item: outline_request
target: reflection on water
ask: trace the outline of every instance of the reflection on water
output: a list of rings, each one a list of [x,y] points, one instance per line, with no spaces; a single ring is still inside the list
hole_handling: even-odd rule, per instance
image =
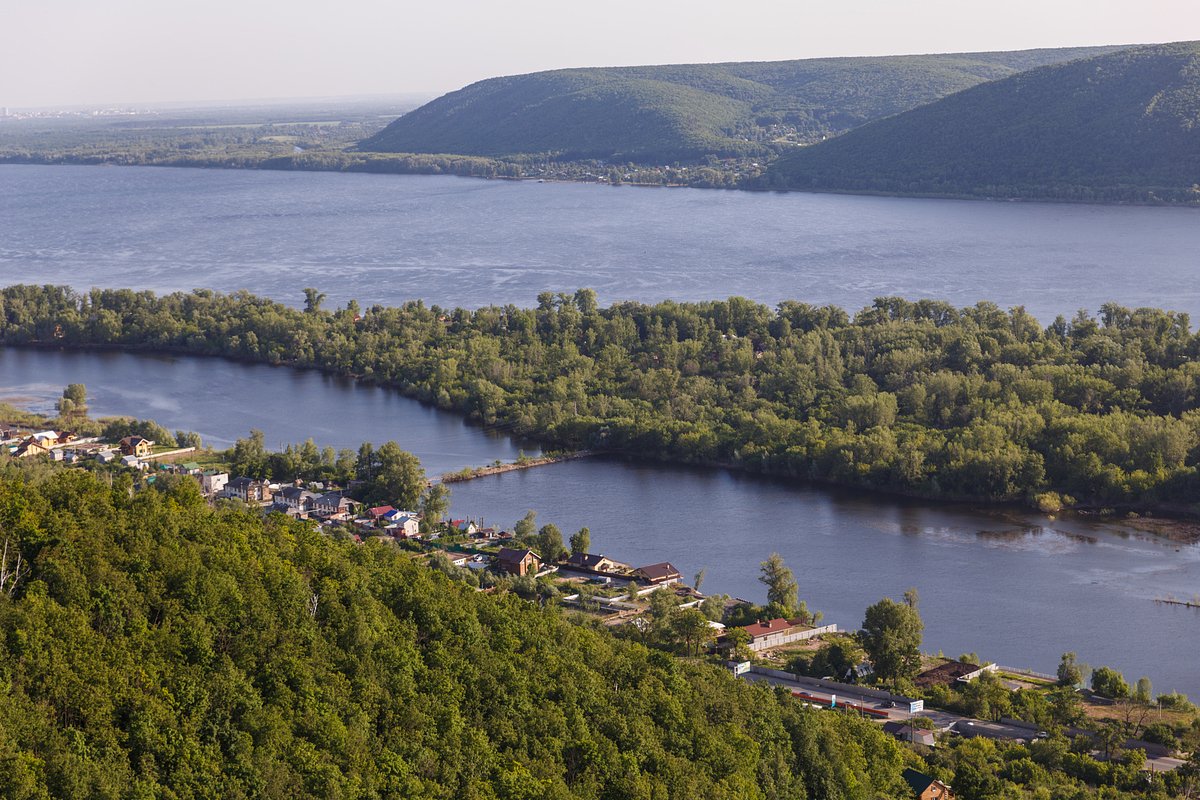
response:
[[[317,445],[356,449],[365,440],[379,445],[391,439],[418,455],[430,476],[494,461],[515,459],[522,450],[532,455],[539,452],[535,445],[468,425],[461,417],[436,410],[382,388],[359,385],[347,379],[314,372],[239,363],[215,359],[165,357],[101,352],[79,353],[0,348],[0,402],[8,398],[34,399],[27,407],[51,413],[66,383],[85,383],[92,416],[127,415],[154,419],[169,430],[195,430],[210,446],[227,447],[253,429],[263,430],[268,447],[277,448],[312,437]]]

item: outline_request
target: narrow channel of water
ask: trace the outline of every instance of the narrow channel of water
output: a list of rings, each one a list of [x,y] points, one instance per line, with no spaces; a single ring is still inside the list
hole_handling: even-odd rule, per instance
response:
[[[462,417],[421,404],[394,391],[320,373],[217,359],[102,352],[77,352],[0,348],[0,400],[50,414],[67,383],[85,383],[92,416],[126,415],[152,419],[170,430],[197,431],[208,445],[224,449],[253,429],[263,430],[268,448],[275,449],[311,438],[320,446],[355,449],[366,440],[378,446],[390,439],[419,456],[430,477],[466,467],[513,460],[523,451],[532,455],[540,452],[536,445],[469,425]]]

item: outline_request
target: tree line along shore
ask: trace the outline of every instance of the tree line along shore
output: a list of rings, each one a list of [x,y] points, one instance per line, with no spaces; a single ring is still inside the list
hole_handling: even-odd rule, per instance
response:
[[[701,303],[620,304],[600,308],[592,291],[541,295],[535,308],[445,309],[415,301],[396,307],[362,307],[356,302],[328,311],[318,291],[307,290],[304,310],[244,293],[222,294],[206,290],[162,296],[126,290],[74,291],[64,287],[11,286],[0,292],[0,344],[161,350],[322,369],[397,388],[409,395],[563,451],[591,449],[680,463],[718,464],[760,473],[930,498],[1028,504],[1052,513],[1065,509],[1189,515],[1196,511],[1200,456],[1200,342],[1186,314],[1105,304],[1098,317],[1084,312],[1043,325],[1019,307],[1006,311],[986,302],[961,310],[943,302],[883,298],[858,313],[788,301],[773,309],[741,298]]]

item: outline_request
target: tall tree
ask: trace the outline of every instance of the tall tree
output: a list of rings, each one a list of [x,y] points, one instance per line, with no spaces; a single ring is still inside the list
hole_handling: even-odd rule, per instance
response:
[[[235,475],[259,478],[265,475],[267,456],[264,433],[260,430],[252,429],[249,437],[236,440],[232,454],[232,468]]]
[[[518,541],[525,543],[529,543],[536,531],[536,520],[537,516],[536,511],[531,509],[526,512],[524,517],[515,524],[514,529],[514,534]]]
[[[767,587],[767,596],[768,604],[774,614],[784,617],[790,617],[796,612],[798,601],[798,585],[790,568],[786,566],[780,553],[774,552],[760,564],[760,574],[759,581]]]
[[[1057,671],[1057,682],[1059,686],[1075,687],[1083,683],[1083,669],[1077,662],[1075,652],[1068,651],[1063,653]]]
[[[360,446],[358,452],[355,465],[356,476],[358,480],[368,482],[373,478],[377,467],[374,448],[372,442],[363,442]]]
[[[369,485],[368,496],[372,502],[384,502],[397,504],[400,508],[413,509],[418,505],[421,494],[427,485],[424,471],[415,455],[402,450],[395,442],[389,441],[380,447],[376,454],[378,465],[377,471]]]
[[[320,292],[314,288],[308,287],[303,290],[305,295],[305,312],[309,314],[316,314],[321,310],[321,306],[326,298],[326,294]]]
[[[420,510],[422,517],[421,524],[428,531],[433,530],[447,515],[450,505],[450,490],[442,483],[436,483],[431,486],[421,495]]]
[[[88,412],[86,386],[81,383],[72,383],[65,388],[61,397],[57,402],[57,409],[60,415],[65,417],[76,415],[86,417]]]
[[[570,537],[570,549],[572,555],[581,555],[589,552],[590,546],[590,529],[587,527],[583,527]]]
[[[685,655],[698,655],[701,649],[712,637],[714,629],[710,626],[707,617],[700,611],[694,608],[690,608],[681,611],[674,615],[671,622],[671,629],[677,639],[683,643]]]
[[[862,643],[873,665],[875,672],[881,679],[894,681],[916,675],[920,665],[920,646],[922,641],[923,623],[917,610],[904,603],[899,603],[886,597],[866,610],[861,636]]]
[[[537,539],[537,545],[539,553],[545,562],[550,563],[559,561],[566,552],[560,529],[551,522],[539,528]]]
[[[1097,694],[1110,699],[1122,699],[1130,696],[1130,687],[1120,672],[1107,666],[1101,666],[1094,670],[1091,677],[1092,690]]]

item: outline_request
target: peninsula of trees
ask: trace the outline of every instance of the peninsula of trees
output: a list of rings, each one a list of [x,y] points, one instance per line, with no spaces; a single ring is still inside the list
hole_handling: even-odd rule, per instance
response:
[[[96,346],[212,355],[322,369],[396,387],[407,394],[562,449],[585,448],[675,462],[725,465],[774,475],[940,498],[1031,503],[1052,511],[1070,505],[1193,513],[1200,488],[1200,342],[1184,314],[1106,304],[1097,318],[1082,312],[1044,327],[1020,307],[1007,311],[985,302],[962,310],[940,302],[884,298],[852,317],[840,309],[786,301],[773,310],[741,298],[702,303],[620,304],[600,309],[592,291],[540,295],[537,308],[442,309],[411,301],[401,307],[323,309],[323,296],[310,289],[304,311],[244,293],[225,295],[206,290],[162,296],[126,290],[95,290],[82,295],[64,287],[13,286],[0,292],[0,343],[11,345]]]
[[[1200,202],[1200,43],[1193,42],[1128,49],[1065,63],[1053,64],[973,87],[912,111],[870,124],[814,147],[793,150],[770,165],[763,186],[827,190],[985,197],[1014,197],[1077,200]]]

